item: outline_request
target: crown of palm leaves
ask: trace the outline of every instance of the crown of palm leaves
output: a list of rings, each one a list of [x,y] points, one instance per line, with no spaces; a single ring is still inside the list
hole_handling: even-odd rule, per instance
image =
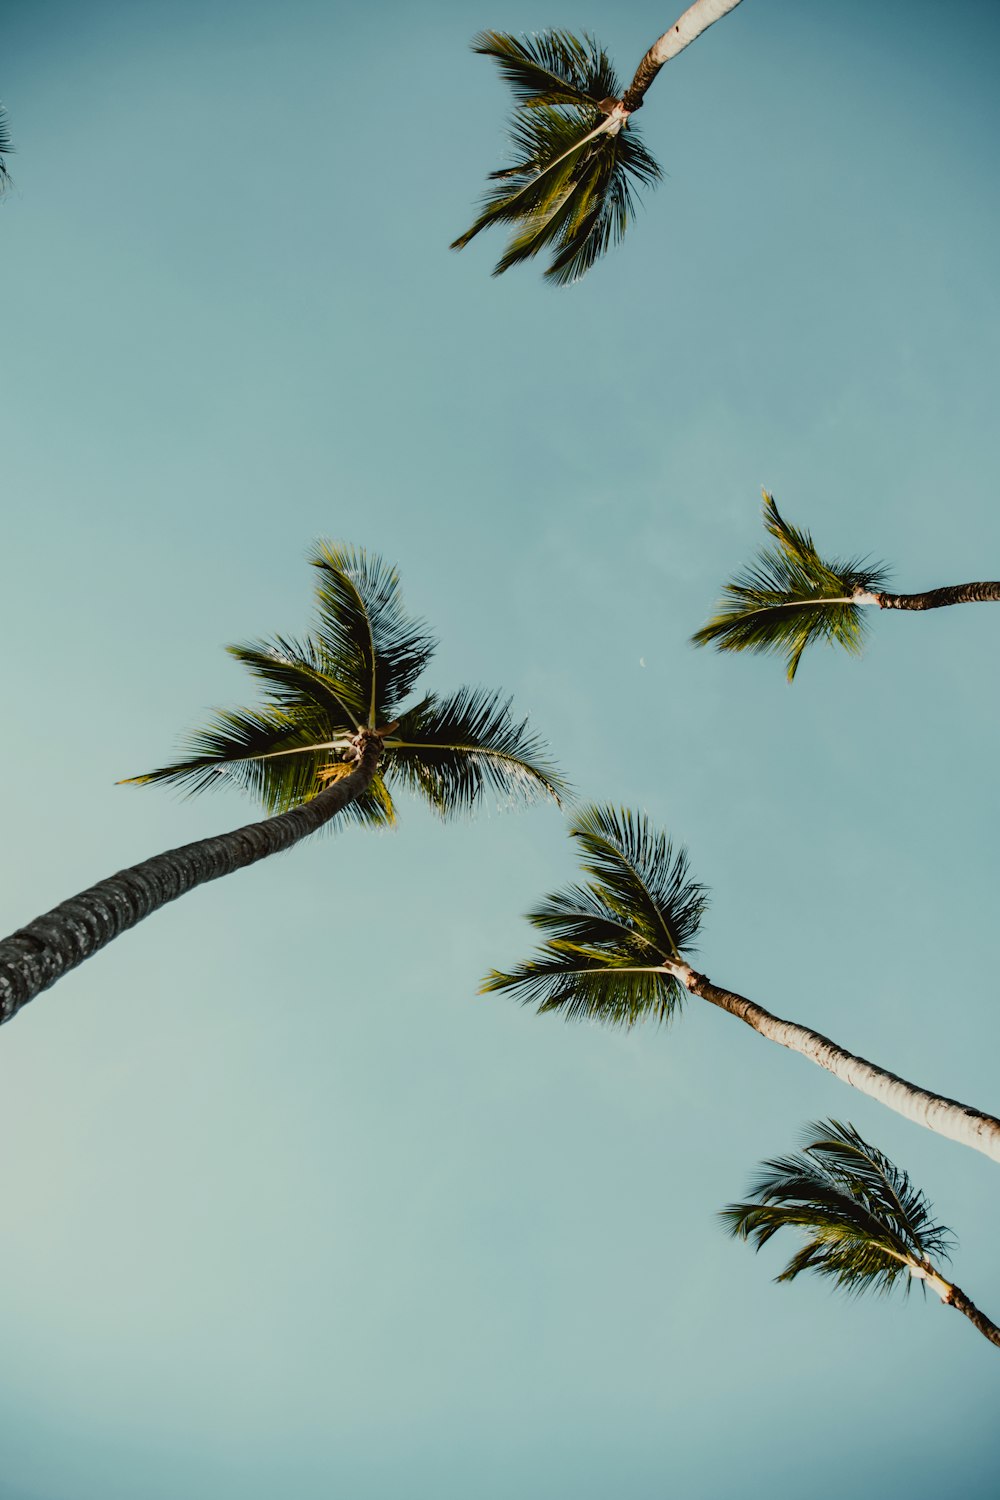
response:
[[[717,614],[691,638],[695,645],[713,645],[719,650],[784,655],[789,682],[793,680],[803,651],[813,641],[837,642],[855,655],[863,648],[867,622],[863,605],[852,602],[855,593],[883,590],[888,579],[885,568],[864,558],[826,562],[819,555],[809,534],[789,525],[780,514],[772,496],[765,492],[763,510],[765,527],[777,545],[762,549],[752,563],[726,584]]]
[[[343,818],[378,827],[396,821],[392,792],[403,786],[420,794],[443,816],[470,809],[489,791],[509,800],[545,793],[558,801],[565,785],[525,721],[512,717],[509,700],[483,689],[463,688],[445,697],[429,693],[408,707],[406,703],[437,644],[424,625],[403,610],[396,570],[365,551],[321,541],[315,545],[310,559],[317,570],[315,628],[303,642],[280,636],[228,648],[251,672],[263,688],[263,700],[257,707],[218,712],[189,738],[180,760],[130,780],[134,783],[171,782],[194,794],[226,780],[253,794],[269,812],[282,812],[318,794],[332,777],[354,765],[358,733],[377,733],[384,743],[378,771],[367,792],[344,810]]]
[[[516,226],[494,276],[546,249],[552,253],[545,277],[559,285],[579,279],[609,247],[621,239],[636,210],[634,187],[651,185],[662,176],[658,165],[641,144],[633,128],[609,121],[608,109],[618,98],[620,86],[606,54],[589,34],[579,38],[566,31],[550,31],[528,38],[495,32],[480,33],[472,43],[474,51],[494,58],[515,96],[515,111],[510,130],[515,162],[489,176],[496,185],[484,196],[482,211],[468,231],[453,242],[452,248],[463,248],[479,231],[496,222]]]
[[[838,1288],[851,1293],[887,1293],[900,1283],[909,1292],[914,1270],[930,1268],[935,1260],[948,1259],[955,1240],[950,1230],[934,1221],[932,1206],[924,1193],[914,1187],[907,1175],[848,1125],[831,1119],[806,1126],[802,1151],[766,1161],[750,1190],[751,1201],[728,1205],[720,1214],[732,1235],[751,1242],[758,1251],[782,1228],[797,1229],[806,1241],[775,1280],[788,1282],[807,1269],[833,1278]]]
[[[528,918],[546,936],[537,955],[509,972],[493,971],[483,983],[482,992],[509,991],[523,1004],[537,1005],[539,1012],[559,1010],[569,1019],[591,1019],[629,1027],[647,1016],[665,1022],[679,1009],[685,988],[665,966],[693,946],[707,902],[706,889],[689,878],[686,852],[674,849],[665,835],[654,830],[646,817],[623,809],[593,806],[578,813],[569,830],[581,848],[584,881],[549,895]]]

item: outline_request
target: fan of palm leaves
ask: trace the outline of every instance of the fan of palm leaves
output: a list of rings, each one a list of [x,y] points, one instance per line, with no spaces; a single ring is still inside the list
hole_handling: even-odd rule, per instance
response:
[[[806,1126],[801,1152],[767,1161],[751,1188],[752,1201],[729,1205],[720,1213],[731,1234],[761,1247],[785,1226],[802,1232],[806,1242],[775,1280],[788,1282],[807,1269],[833,1278],[838,1288],[854,1294],[869,1290],[885,1294],[901,1282],[907,1293],[915,1275],[933,1270],[935,1259],[949,1259],[955,1241],[951,1231],[934,1221],[932,1205],[903,1172],[848,1125],[831,1119]]]
[[[777,545],[762,549],[753,563],[725,585],[718,613],[691,638],[696,645],[713,645],[719,650],[785,655],[789,682],[793,680],[803,651],[813,641],[837,642],[856,655],[863,647],[866,622],[863,604],[852,602],[856,592],[876,592],[886,587],[886,569],[865,559],[826,562],[821,559],[809,534],[798,530],[783,520],[771,495],[764,493],[764,524]]]
[[[528,918],[546,936],[538,954],[510,972],[492,972],[483,983],[482,992],[509,991],[522,1003],[537,1005],[540,1012],[560,1011],[569,1019],[592,1019],[628,1027],[649,1016],[664,1022],[677,1012],[685,991],[674,975],[662,967],[694,944],[707,902],[706,890],[689,878],[686,852],[674,849],[663,834],[655,832],[644,815],[595,805],[578,813],[569,830],[581,847],[584,882],[551,894]]]
[[[494,269],[494,276],[546,249],[552,253],[545,277],[560,285],[580,278],[609,247],[620,240],[636,212],[635,187],[653,185],[661,176],[660,168],[638,140],[633,126],[609,115],[621,89],[604,50],[588,34],[579,39],[566,31],[550,31],[528,38],[487,31],[474,38],[473,50],[494,58],[515,96],[515,111],[510,130],[514,162],[490,176],[495,185],[485,195],[482,211],[469,230],[452,243],[459,250],[488,225],[502,223],[515,226],[506,250]]]
[[[13,147],[7,112],[4,106],[0,105],[0,196],[4,193],[10,185],[11,180],[7,163],[7,158],[13,151]]]
[[[353,769],[358,731],[377,732],[384,743],[379,769],[367,793],[344,809],[343,818],[378,826],[396,821],[392,792],[401,786],[419,792],[443,816],[470,809],[488,792],[507,800],[542,793],[559,800],[565,786],[525,722],[512,717],[509,701],[496,693],[466,688],[447,696],[425,695],[407,708],[406,703],[436,646],[425,626],[405,613],[395,569],[361,550],[320,541],[310,557],[318,571],[315,628],[303,642],[283,637],[229,647],[229,651],[258,678],[264,699],[257,707],[215,713],[207,725],[191,734],[181,760],[130,780],[135,783],[171,782],[194,794],[226,780],[259,798],[268,812],[282,812],[314,796],[334,777]]]

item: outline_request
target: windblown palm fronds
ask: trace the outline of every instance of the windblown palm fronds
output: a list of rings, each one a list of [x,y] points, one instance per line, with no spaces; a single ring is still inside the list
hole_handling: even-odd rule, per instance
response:
[[[540,1012],[559,1010],[567,1016],[629,1026],[648,1016],[666,1022],[678,1009],[685,991],[679,980],[662,966],[693,946],[708,899],[704,888],[689,878],[686,853],[673,847],[664,835],[654,831],[645,816],[607,807],[590,807],[577,814],[569,831],[582,850],[582,871],[590,879],[551,894],[528,918],[546,937],[539,954],[508,973],[493,971],[484,982],[483,991],[509,991],[524,1004],[537,1004]]]
[[[856,1294],[868,1290],[884,1294],[901,1284],[907,1293],[914,1279],[925,1282],[929,1274],[938,1274],[935,1263],[949,1258],[955,1241],[951,1231],[936,1222],[927,1195],[913,1186],[907,1174],[862,1138],[852,1126],[831,1119],[807,1126],[802,1151],[767,1161],[750,1190],[751,1201],[729,1205],[720,1213],[732,1236],[750,1241],[758,1251],[780,1230],[787,1227],[799,1231],[806,1241],[775,1280],[788,1282],[807,1269],[833,1278],[838,1288]]]
[[[718,613],[691,638],[695,645],[713,645],[721,651],[779,654],[786,658],[788,681],[793,680],[804,649],[814,641],[836,642],[855,655],[863,648],[866,624],[863,595],[872,595],[886,586],[886,568],[863,559],[824,561],[819,555],[809,534],[789,525],[780,514],[772,496],[764,492],[764,524],[777,545],[762,549],[752,564],[725,585]]]
[[[610,113],[619,95],[619,84],[607,56],[592,37],[554,31],[521,38],[497,32],[482,32],[473,42],[473,50],[494,58],[515,96],[515,112],[510,131],[515,161],[490,176],[495,185],[485,196],[482,211],[469,230],[453,242],[452,248],[462,248],[486,226],[503,223],[515,226],[506,250],[495,268],[495,276],[546,249],[552,254],[545,276],[559,285],[579,279],[611,245],[620,241],[636,211],[635,189],[657,182],[661,169],[641,144],[626,117]]]
[[[11,181],[7,158],[14,150],[10,132],[7,112],[4,106],[0,105],[0,197],[9,188]]]

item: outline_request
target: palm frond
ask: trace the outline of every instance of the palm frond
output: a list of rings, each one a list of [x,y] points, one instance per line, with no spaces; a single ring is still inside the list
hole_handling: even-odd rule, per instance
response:
[[[579,41],[568,33],[554,32],[525,41],[493,32],[476,39],[477,49],[496,57],[520,100],[510,128],[514,162],[490,175],[495,185],[485,195],[481,212],[468,231],[453,242],[452,248],[461,248],[488,225],[506,223],[517,227],[493,272],[495,276],[548,248],[554,252],[546,276],[560,285],[577,279],[623,235],[636,210],[634,188],[652,185],[661,175],[659,167],[637,139],[634,127],[604,129],[609,119],[599,106],[609,98],[617,98],[618,83],[605,55],[589,36]],[[567,80],[561,93],[552,79]]]
[[[442,816],[470,810],[490,793],[508,802],[546,794],[558,802],[567,790],[563,779],[545,755],[540,740],[528,730],[527,720],[515,720],[510,711],[510,700],[485,690],[464,688],[447,697],[430,695],[399,719],[397,727],[385,740],[384,772],[391,785],[401,783],[422,794]]]
[[[852,1126],[833,1120],[807,1125],[801,1152],[765,1161],[762,1172],[751,1185],[750,1201],[729,1205],[720,1214],[732,1235],[750,1241],[758,1251],[779,1229],[792,1228],[805,1235],[805,1242],[776,1279],[791,1280],[807,1269],[833,1278],[838,1288],[854,1294],[868,1290],[884,1294],[901,1283],[908,1293],[915,1269],[933,1267],[936,1261],[949,1258],[954,1241],[951,1231],[935,1221],[929,1199],[885,1155],[863,1140]]]
[[[10,131],[8,114],[6,108],[0,104],[0,197],[9,188],[11,181],[7,160],[8,156],[13,153],[14,148]]]
[[[323,651],[312,641],[298,642],[279,636],[273,639],[229,646],[226,650],[264,684],[269,695],[276,703],[291,709],[311,706],[328,716],[331,727],[342,726],[345,730],[356,730],[366,719],[370,705],[359,691],[358,683],[335,676]]]
[[[789,681],[793,680],[804,649],[814,641],[836,642],[855,655],[863,648],[866,626],[865,607],[851,602],[856,590],[876,592],[887,586],[886,568],[863,558],[825,562],[819,555],[810,536],[783,521],[772,496],[764,492],[764,524],[777,545],[762,549],[752,563],[725,585],[717,614],[691,638],[695,645],[713,645],[719,650],[784,655]]]
[[[618,99],[620,87],[609,58],[593,37],[585,33],[580,39],[566,30],[551,30],[522,36],[490,31],[481,32],[471,42],[472,51],[495,59],[503,78],[509,85],[519,106],[530,107],[543,105],[576,106],[598,105],[607,98]]]
[[[363,722],[372,727],[392,721],[435,651],[436,642],[423,624],[405,613],[400,597],[398,574],[378,557],[358,549],[321,540],[315,544],[310,559],[321,575],[315,592],[319,616],[317,636],[327,656],[327,670],[342,684],[356,684],[363,706]]]
[[[484,982],[483,991],[510,991],[521,1003],[536,1005],[540,1012],[559,1010],[569,1019],[585,1018],[628,1027],[645,1018],[666,1022],[678,1011],[685,993],[682,983],[663,967],[693,945],[708,900],[704,888],[689,878],[686,854],[653,829],[645,816],[611,808],[589,807],[577,815],[569,830],[583,848],[582,867],[589,880],[549,895],[528,918],[546,937],[536,956],[508,972],[493,971]]]
[[[280,813],[311,798],[323,789],[330,765],[353,758],[347,733],[330,735],[329,721],[317,710],[304,708],[293,710],[266,704],[258,708],[216,712],[207,724],[190,734],[178,761],[126,781],[132,784],[170,783],[192,796],[225,782],[253,795],[269,813]],[[338,817],[339,827],[349,820],[378,827],[396,822],[392,800],[380,774],[364,797],[348,805]]]

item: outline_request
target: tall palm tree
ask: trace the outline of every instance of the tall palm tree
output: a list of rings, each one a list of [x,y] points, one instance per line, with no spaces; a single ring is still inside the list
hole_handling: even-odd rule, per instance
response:
[[[900,1285],[907,1294],[915,1280],[937,1292],[942,1302],[964,1313],[990,1342],[1000,1347],[1000,1329],[973,1304],[959,1287],[945,1278],[935,1262],[949,1259],[955,1236],[933,1218],[933,1205],[887,1157],[862,1139],[852,1126],[831,1120],[807,1125],[801,1152],[763,1162],[763,1170],[750,1187],[750,1201],[728,1205],[720,1214],[732,1235],[751,1242],[758,1251],[782,1228],[800,1230],[806,1242],[775,1280],[785,1282],[808,1270],[833,1278],[837,1287],[850,1293],[888,1293]]]
[[[551,29],[525,38],[489,30],[473,39],[472,50],[495,59],[516,100],[510,133],[515,159],[513,164],[489,175],[496,185],[487,191],[479,218],[450,247],[459,250],[488,225],[504,223],[514,226],[512,237],[493,274],[497,275],[546,248],[553,254],[544,276],[559,285],[578,280],[613,243],[619,242],[635,213],[634,188],[653,185],[662,176],[659,166],[640,143],[630,122],[660,68],[741,0],[697,0],[645,54],[629,87],[623,92],[608,56],[591,35]]]
[[[403,610],[396,571],[362,550],[319,542],[310,557],[318,571],[315,630],[301,642],[282,637],[228,648],[263,685],[263,702],[257,707],[218,713],[190,739],[184,758],[132,780],[137,783],[172,782],[195,794],[218,784],[234,784],[254,795],[271,815],[264,820],[166,852],[102,881],[63,903],[0,943],[0,1021],[10,1020],[27,1001],[144,917],[189,890],[290,847],[335,817],[377,828],[395,822],[393,794],[401,788],[418,793],[443,817],[473,808],[486,792],[511,800],[542,794],[559,800],[564,785],[525,722],[511,717],[509,700],[486,690],[463,688],[445,697],[430,693],[414,701],[413,690],[436,645],[426,628]]]
[[[664,834],[654,831],[646,816],[608,807],[592,807],[579,812],[569,831],[580,847],[585,881],[550,895],[528,918],[546,936],[539,953],[510,972],[493,971],[483,983],[483,992],[508,991],[525,1004],[537,1004],[539,1012],[560,1011],[569,1019],[592,1019],[612,1025],[631,1026],[647,1017],[665,1023],[677,1014],[687,991],[737,1018],[764,1037],[798,1053],[907,1118],[1000,1160],[1000,1120],[919,1087],[849,1052],[812,1029],[777,1017],[746,997],[720,987],[688,963],[684,955],[695,943],[707,902],[706,888],[690,879],[686,852],[674,849]]]
[[[763,548],[751,564],[725,585],[717,614],[691,638],[695,645],[713,645],[721,651],[785,655],[788,681],[793,681],[803,650],[814,641],[838,643],[854,654],[861,653],[867,622],[862,610],[873,606],[883,610],[920,611],[964,603],[1000,601],[1000,581],[958,584],[913,594],[894,594],[886,591],[887,569],[866,559],[823,561],[809,535],[788,524],[780,515],[772,496],[764,491],[764,525],[777,545]]]

